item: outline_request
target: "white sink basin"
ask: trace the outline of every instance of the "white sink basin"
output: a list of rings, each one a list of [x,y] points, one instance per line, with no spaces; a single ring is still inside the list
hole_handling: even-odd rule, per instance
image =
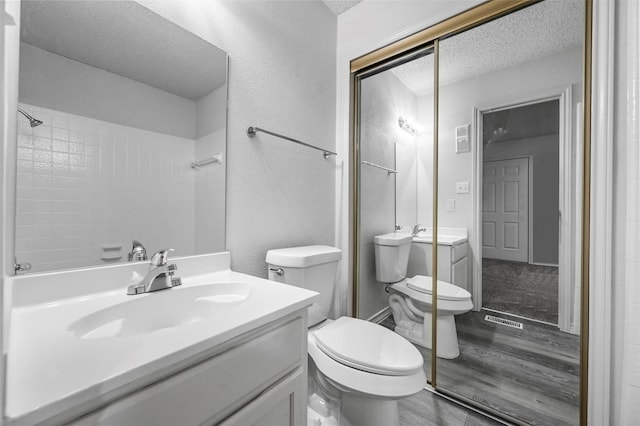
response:
[[[68,330],[80,339],[92,339],[133,336],[151,333],[160,330],[187,326],[216,317],[223,318],[230,314],[250,296],[252,289],[251,284],[240,282],[231,282],[201,285],[190,287],[180,287],[143,294],[129,296],[129,300],[83,316],[69,325]]]

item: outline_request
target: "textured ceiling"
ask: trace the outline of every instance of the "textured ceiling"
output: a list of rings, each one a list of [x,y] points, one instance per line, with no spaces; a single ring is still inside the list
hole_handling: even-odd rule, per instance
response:
[[[325,5],[336,15],[339,15],[364,0],[322,0]]]
[[[582,0],[547,0],[444,40],[440,44],[440,84],[444,85],[541,57],[562,51],[582,44],[584,27],[583,22],[584,11]],[[430,55],[392,69],[394,73],[411,91],[419,95],[433,91],[433,57]]]
[[[226,53],[195,35],[168,21],[135,2],[113,1],[40,1],[31,0],[22,2],[21,41],[48,51],[128,78],[194,101],[226,83]]]

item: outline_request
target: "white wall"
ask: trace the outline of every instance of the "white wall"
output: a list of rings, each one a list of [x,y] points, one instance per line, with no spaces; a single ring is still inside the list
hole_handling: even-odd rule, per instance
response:
[[[336,158],[325,160],[319,152],[262,134],[252,139],[245,134],[248,126],[258,126],[332,150],[335,146],[335,81],[336,18],[321,2],[236,2],[141,0],[143,4],[229,53],[230,66],[229,77],[227,179],[227,249],[231,251],[233,269],[266,278],[265,254],[267,249],[312,244],[335,245],[334,222]]]
[[[227,93],[228,89],[226,84],[219,88],[200,98],[196,103],[196,137],[198,138],[219,130],[226,127],[227,110]]]
[[[398,174],[390,175],[385,171],[369,165],[361,165],[361,213],[360,217],[361,239],[359,318],[368,319],[388,306],[388,297],[383,284],[376,280],[374,241],[374,236],[393,232],[396,223],[413,225],[415,221],[416,201],[415,168],[415,138],[401,129],[398,124],[399,114],[409,119],[414,119],[416,107],[416,97],[390,70],[364,79],[361,86],[361,159],[381,166],[397,170]]]
[[[124,125],[191,139],[196,139],[196,103],[188,99],[180,97],[147,85],[65,57],[49,52],[25,43],[20,44],[20,101],[26,103]]]
[[[612,334],[612,364],[610,404],[611,425],[629,426],[637,424],[640,414],[640,192],[640,72],[640,33],[637,25],[640,20],[640,5],[636,2],[616,2],[615,33],[615,79],[613,90],[615,111],[613,131],[613,179],[614,191],[613,195],[612,276],[612,306],[613,320],[610,325]]]
[[[45,122],[32,129],[26,119],[18,120],[16,232],[16,255],[19,261],[32,263],[32,272],[90,266],[126,260],[133,239],[141,240],[150,254],[163,248],[175,247],[175,255],[194,254],[194,197],[196,173],[189,165],[194,158],[195,141],[20,103],[21,108]],[[122,247],[103,253],[101,249],[104,245]],[[104,259],[118,254],[114,259]]]
[[[432,25],[482,2],[482,0],[466,0],[446,1],[442,0],[424,1],[380,1],[366,0],[338,16],[337,40],[337,60],[335,74],[337,87],[336,126],[337,149],[340,157],[341,165],[336,174],[336,219],[335,238],[343,252],[343,261],[340,270],[341,281],[340,302],[344,313],[351,313],[351,290],[348,263],[350,254],[349,247],[349,166],[347,161],[349,150],[349,91],[350,61],[371,51]]]

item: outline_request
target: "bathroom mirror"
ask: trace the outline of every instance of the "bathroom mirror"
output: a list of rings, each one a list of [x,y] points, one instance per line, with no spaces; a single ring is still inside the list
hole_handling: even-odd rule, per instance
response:
[[[176,249],[173,255],[191,255],[225,250],[225,193],[227,70],[227,54],[220,49],[133,1],[30,1],[21,2],[21,24],[19,109],[43,123],[29,121],[24,114],[18,114],[17,167],[17,192],[15,226],[15,254],[18,264],[30,263],[32,272],[103,265],[127,261],[133,240],[141,241],[150,256],[156,251],[168,247]]]
[[[462,228],[469,230],[466,263],[460,268],[458,255],[451,255],[451,264],[438,268],[438,277],[470,291],[475,309],[455,316],[461,355],[454,359],[438,359],[437,386],[514,419],[530,424],[575,425],[579,423],[580,285],[580,202],[581,162],[579,130],[582,126],[580,106],[583,100],[584,1],[546,0],[440,41],[439,47],[440,73],[438,104],[438,235],[445,245],[451,229]],[[469,274],[466,280],[458,279],[462,272]],[[449,251],[458,253],[455,245]]]
[[[579,424],[587,390],[579,388],[584,369],[580,362],[581,306],[582,207],[583,159],[585,40],[585,2],[581,0],[516,1],[506,14],[504,2],[493,0],[351,62],[353,85],[353,173],[354,237],[353,249],[354,316],[382,324],[412,342],[422,353],[429,383],[435,391],[516,424]],[[406,109],[413,111],[394,122],[405,138],[391,134],[393,116]],[[392,76],[403,84],[381,83]],[[369,162],[392,169],[387,173]],[[388,254],[381,260],[376,254],[384,250]],[[390,278],[380,281],[379,274]]]
[[[359,78],[360,117],[360,211],[359,215],[361,260],[359,269],[358,318],[379,322],[388,314],[390,303],[389,285],[394,278],[386,278],[380,275],[376,263],[376,253],[388,233],[392,233],[397,226],[410,235],[413,225],[431,220],[432,194],[433,107],[434,57],[432,48],[428,47]],[[424,369],[428,378],[431,374],[430,365],[426,356]]]

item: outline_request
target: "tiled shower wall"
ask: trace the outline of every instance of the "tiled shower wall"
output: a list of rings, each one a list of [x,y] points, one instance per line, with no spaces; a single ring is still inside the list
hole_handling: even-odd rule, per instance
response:
[[[169,246],[177,249],[172,255],[191,254],[194,248],[194,189],[195,171],[189,167],[194,158],[194,141],[20,103],[21,108],[45,123],[33,129],[21,114],[18,119],[17,197],[16,216],[16,255],[18,262],[32,263],[32,272],[97,265],[126,260],[133,238],[142,241],[150,253]]]

